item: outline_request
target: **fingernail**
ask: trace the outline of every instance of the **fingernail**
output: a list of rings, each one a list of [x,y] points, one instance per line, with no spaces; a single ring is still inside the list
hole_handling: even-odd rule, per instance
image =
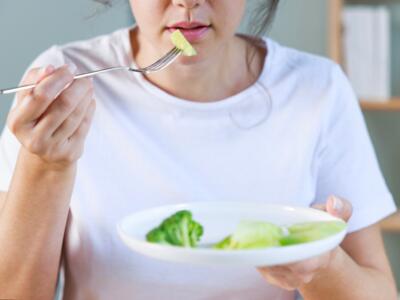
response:
[[[46,67],[41,67],[40,71],[39,72],[40,75],[42,76],[46,74],[46,69],[47,71],[48,66],[44,66]]]
[[[54,66],[50,64],[51,65],[46,66],[43,70],[43,74],[50,74],[55,70]]]
[[[337,212],[341,212],[343,208],[343,206],[344,206],[342,201],[338,198],[333,196],[332,198],[333,200],[332,205],[333,209]]]
[[[38,78],[36,79],[36,83],[38,83],[42,80],[47,76],[51,74],[55,70],[54,66],[50,65],[46,65],[48,66],[43,67],[40,69]]]

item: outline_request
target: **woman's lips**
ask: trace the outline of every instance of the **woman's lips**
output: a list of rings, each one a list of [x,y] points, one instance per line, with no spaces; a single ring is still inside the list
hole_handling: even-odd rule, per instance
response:
[[[198,26],[200,27],[190,28],[186,28],[172,27],[168,28],[169,32],[174,32],[174,31],[179,29],[188,41],[192,43],[198,41],[209,31],[210,27],[211,26]]]

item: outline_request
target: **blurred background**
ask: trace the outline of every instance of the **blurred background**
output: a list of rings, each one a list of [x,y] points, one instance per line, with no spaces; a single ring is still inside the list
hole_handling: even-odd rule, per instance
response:
[[[400,55],[394,55],[400,53],[400,0],[295,0],[282,0],[279,12],[271,30],[268,35],[285,45],[320,55],[329,57],[341,63],[351,78],[358,93],[367,123],[385,178],[396,200],[400,200]],[[17,84],[30,62],[44,50],[54,44],[62,44],[73,40],[85,39],[110,32],[121,27],[131,25],[133,21],[127,1],[123,0],[116,1],[113,7],[108,9],[103,5],[90,0],[48,0],[34,1],[0,0],[0,88],[11,87]],[[400,216],[393,218],[382,224],[387,249],[396,277],[398,287],[400,287]],[[2,96],[0,104],[0,129],[4,126],[7,114],[13,98],[9,96]],[[259,0],[248,0],[250,8]],[[372,91],[368,87],[380,86]],[[374,49],[367,54],[366,49]],[[361,28],[363,35],[358,34]],[[366,75],[374,74],[375,78]]]

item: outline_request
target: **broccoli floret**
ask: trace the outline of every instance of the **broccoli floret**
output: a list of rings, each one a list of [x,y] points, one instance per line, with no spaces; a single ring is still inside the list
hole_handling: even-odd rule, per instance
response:
[[[146,237],[147,241],[155,243],[164,244],[169,244],[169,243],[166,238],[166,233],[158,228],[155,228],[149,232],[147,233]]]
[[[202,225],[192,219],[192,212],[185,210],[181,210],[166,219],[157,227],[151,230],[146,236],[146,240],[153,243],[175,245],[173,246],[191,247],[193,248],[197,246],[197,242],[199,241],[203,233],[203,229]]]

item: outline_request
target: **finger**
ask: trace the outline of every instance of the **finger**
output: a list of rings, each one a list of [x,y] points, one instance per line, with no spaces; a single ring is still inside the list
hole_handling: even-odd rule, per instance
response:
[[[291,272],[290,268],[287,266],[281,265],[277,265],[279,266],[263,267],[262,267],[258,269],[264,272],[271,273],[282,273]]]
[[[292,271],[289,267],[283,266],[277,266],[275,267],[259,268],[259,270],[263,275],[264,277],[269,278],[275,278],[275,280],[279,280],[280,283],[285,282],[287,285],[289,282],[293,283],[295,278],[297,281],[301,281],[299,276]]]
[[[46,77],[52,74],[55,70],[54,66],[52,65],[48,65],[48,66],[40,68],[34,68],[28,71],[25,77],[21,80],[21,85],[26,85],[38,83],[44,79]],[[17,103],[20,103],[26,96],[32,92],[32,89],[27,89],[29,90],[24,90],[17,93]]]
[[[284,282],[286,277],[286,276],[285,272],[274,272],[269,270],[269,268],[258,268],[258,270],[262,276],[264,278],[270,283],[276,285],[281,286],[282,282]]]
[[[38,73],[37,78],[34,82],[35,84],[39,83],[45,78],[53,73],[56,69],[53,65],[49,65],[43,68],[42,67]]]
[[[306,283],[308,283],[314,278],[314,274],[302,275],[289,272],[285,272],[287,273],[279,274],[273,274],[273,276],[276,276],[280,281],[283,287],[290,290],[299,288],[300,287]]]
[[[77,130],[73,134],[70,138],[67,138],[63,144],[57,146],[61,155],[63,160],[67,162],[74,162],[81,157],[84,147],[84,140],[89,130],[92,118],[94,113],[95,107],[95,101],[93,100],[89,106],[86,114]]]
[[[37,120],[46,110],[49,106],[57,97],[60,93],[72,83],[74,79],[72,73],[69,71],[68,66],[64,66],[54,71],[50,76],[43,79],[33,90],[31,94],[33,98],[30,102],[23,101],[19,109],[23,110],[26,123],[27,122]]]
[[[91,100],[92,96],[92,87],[89,79],[81,79],[75,81],[64,91],[60,95],[49,107],[39,120],[36,125],[36,131],[42,134],[48,139],[54,136],[55,132],[82,103],[86,100]],[[86,95],[83,97],[80,95]]]
[[[326,204],[324,203],[315,203],[317,204],[313,204],[311,207],[319,210],[326,211]]]
[[[304,284],[303,279],[299,277],[294,275],[289,274],[284,277],[283,287],[288,290],[294,290],[298,288],[302,285]]]
[[[319,257],[310,259],[300,262],[286,265],[271,267],[259,268],[260,272],[267,277],[284,278],[285,283],[291,286],[299,287],[300,285],[309,283],[314,277],[318,270],[325,267],[327,265],[324,261],[328,260],[329,254],[324,254]]]
[[[92,98],[92,93],[88,93],[85,98],[82,102],[68,117],[53,134],[51,138],[55,143],[59,143],[60,141],[68,139],[78,129],[87,113],[87,112],[92,101],[94,101]]]
[[[340,218],[346,222],[349,220],[352,214],[352,206],[350,202],[344,199],[334,196],[330,196],[327,201],[326,208],[327,208],[327,212],[336,217]]]
[[[275,273],[261,272],[262,275],[269,283],[289,291],[294,290],[303,282],[301,281],[296,279],[289,274],[285,273]]]
[[[328,262],[329,262],[330,257],[330,253],[329,252],[321,255],[317,257],[313,258],[300,262],[288,265],[287,266],[292,272],[294,274],[301,276],[311,275],[321,269],[326,267]]]
[[[72,143],[78,143],[86,137],[90,128],[91,123],[95,112],[96,106],[96,102],[93,100],[90,104],[86,114],[77,130],[76,130],[68,140]]]

